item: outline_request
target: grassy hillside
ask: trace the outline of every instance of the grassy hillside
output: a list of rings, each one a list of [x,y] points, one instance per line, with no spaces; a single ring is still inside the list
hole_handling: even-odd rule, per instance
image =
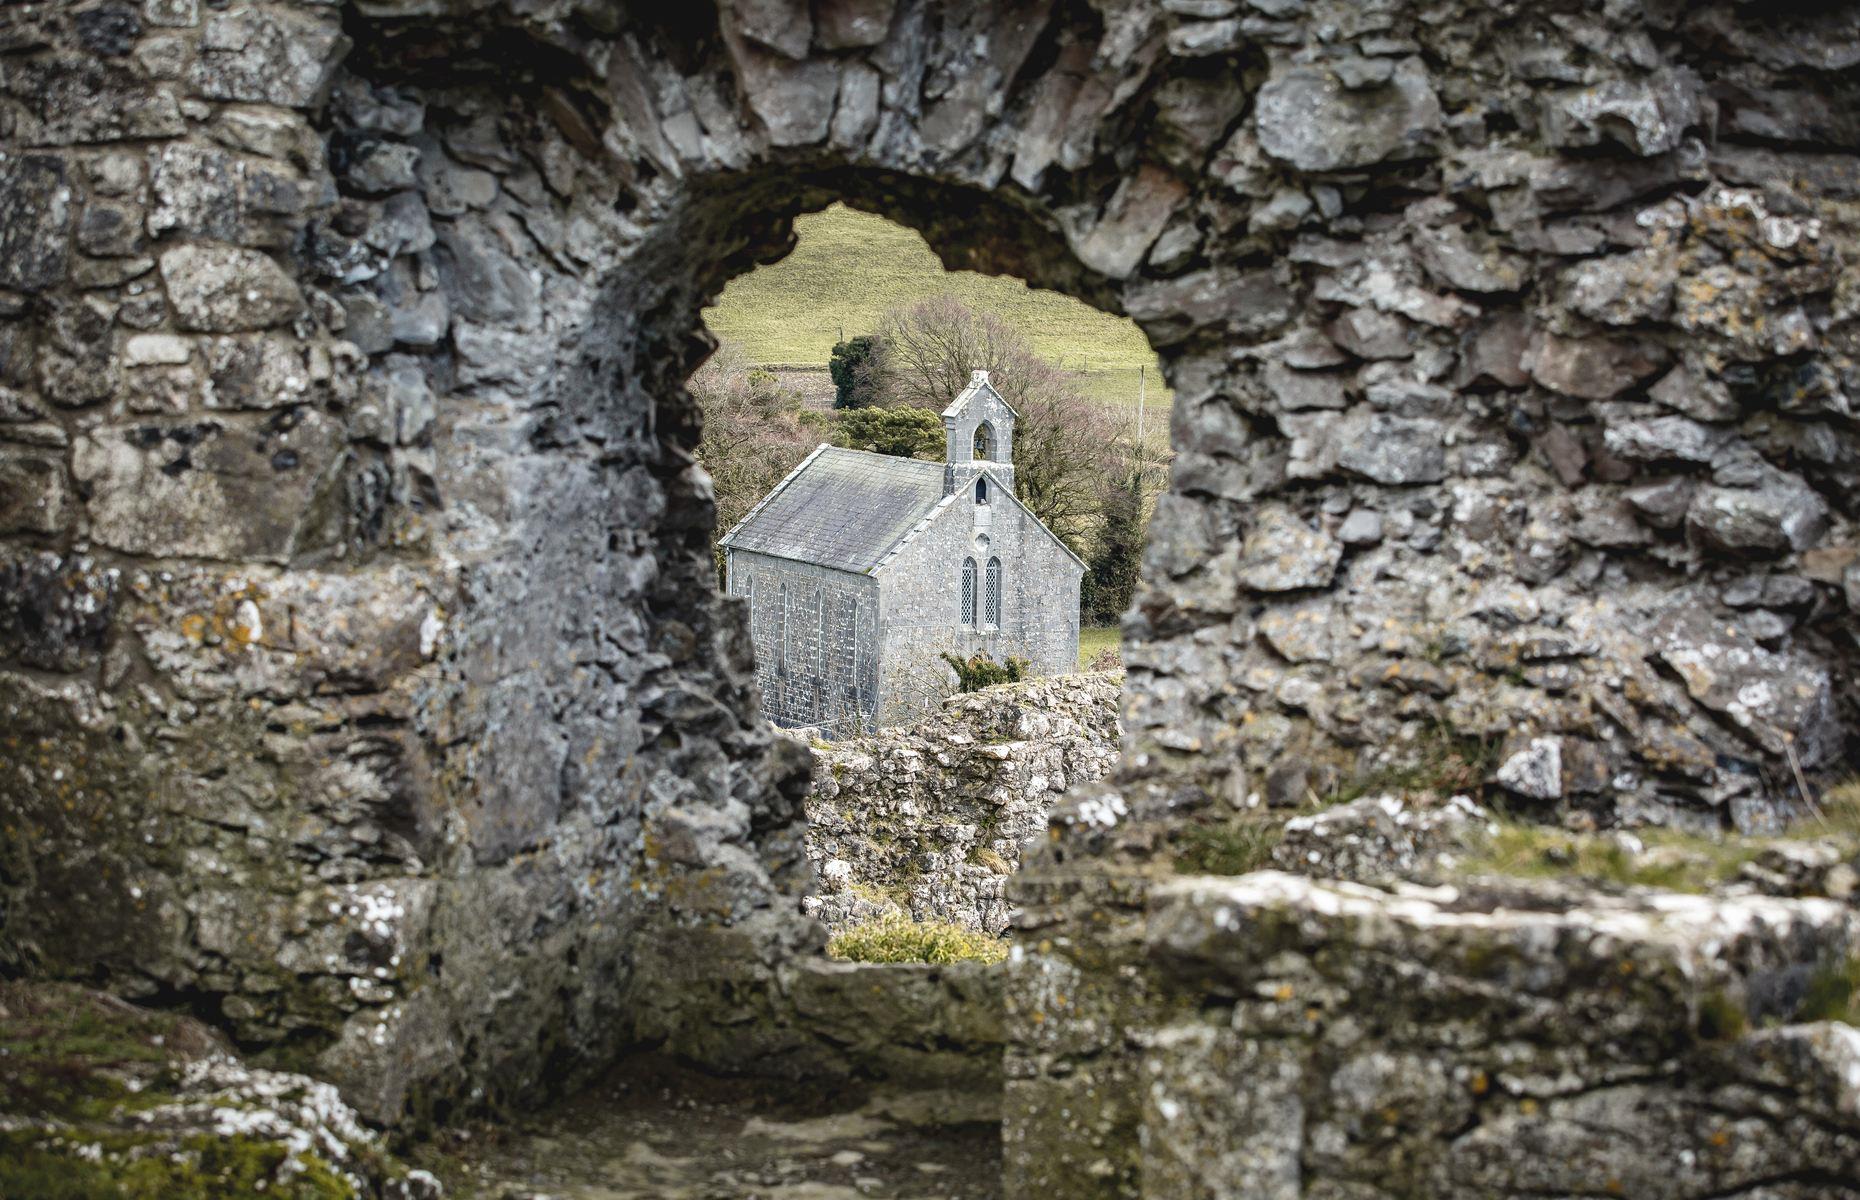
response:
[[[975,309],[997,315],[1015,325],[1043,356],[1085,376],[1088,393],[1107,402],[1136,404],[1140,366],[1148,365],[1147,398],[1163,426],[1168,398],[1147,340],[1131,321],[1101,312],[1060,293],[1034,289],[1017,279],[946,271],[919,234],[882,218],[838,205],[796,220],[798,245],[787,258],[734,279],[705,318],[717,337],[739,344],[753,363],[824,367],[839,337],[873,332],[887,308],[949,293]]]

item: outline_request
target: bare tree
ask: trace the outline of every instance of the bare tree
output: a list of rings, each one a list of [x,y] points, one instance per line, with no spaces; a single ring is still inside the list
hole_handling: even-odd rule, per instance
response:
[[[1041,358],[1018,332],[996,317],[974,311],[953,297],[943,296],[891,311],[883,324],[888,401],[942,410],[968,384],[972,370],[989,370],[993,384],[1021,414],[1015,430],[1013,453],[1018,498],[1076,550],[1085,544],[1098,520],[1102,505],[1103,456],[1117,443],[1121,423],[1105,408],[1080,394],[1071,375]]]
[[[739,350],[726,344],[691,377],[688,387],[704,414],[698,459],[712,479],[717,508],[717,537],[728,531],[818,444],[829,439],[831,419],[806,409],[798,394],[781,387],[773,373],[750,366]]]

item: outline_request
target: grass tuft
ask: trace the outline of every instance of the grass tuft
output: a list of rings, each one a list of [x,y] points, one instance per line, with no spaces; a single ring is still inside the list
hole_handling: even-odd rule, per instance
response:
[[[1706,1041],[1731,1042],[1740,1039],[1749,1029],[1749,1019],[1743,1007],[1721,990],[1715,990],[1701,997],[1697,1027],[1699,1036]]]
[[[1181,874],[1224,875],[1241,875],[1272,865],[1272,854],[1283,832],[1280,821],[1243,818],[1228,824],[1196,826],[1186,830],[1177,843],[1174,867]]]
[[[1794,1018],[1797,1022],[1836,1021],[1860,1027],[1860,957],[1851,957],[1824,965],[1810,980],[1803,998]]]
[[[1505,820],[1475,851],[1459,861],[1459,869],[1466,874],[1494,874],[1530,878],[1585,878],[1622,885],[1699,893],[1736,878],[1742,868],[1762,852],[1765,842],[1735,837],[1712,838],[1671,829],[1644,829],[1636,832],[1645,852],[1637,854],[1613,838]]]
[[[1483,799],[1500,747],[1499,739],[1459,734],[1441,725],[1427,729],[1417,740],[1412,754],[1400,763],[1359,774],[1323,798],[1320,805],[1327,807],[1348,803],[1370,794],[1434,793],[1445,796],[1462,793]]]
[[[995,963],[1007,956],[1007,941],[947,922],[917,922],[903,916],[892,916],[856,926],[830,938],[827,953],[842,960],[869,963],[925,963],[941,965],[963,962]]]
[[[984,867],[998,874],[1006,875],[1012,873],[1013,867],[1004,856],[987,846],[978,846],[969,854],[969,860],[973,863]]]
[[[1088,627],[1080,629],[1079,655],[1078,662],[1080,671],[1089,671],[1109,669],[1121,669],[1121,630],[1118,626]]]

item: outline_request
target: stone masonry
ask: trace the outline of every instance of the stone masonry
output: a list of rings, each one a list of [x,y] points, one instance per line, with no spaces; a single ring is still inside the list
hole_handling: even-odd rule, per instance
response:
[[[1496,744],[1495,774],[1519,810],[1573,823],[1769,827],[1854,764],[1856,537],[1860,6],[1850,3],[1375,0],[1035,0],[1022,6],[883,0],[249,2],[86,0],[7,7],[0,28],[0,963],[204,1011],[263,1057],[325,1073],[379,1120],[530,1093],[640,1039],[738,1059],[783,986],[774,965],[818,943],[798,909],[805,763],[758,720],[741,605],[715,597],[705,539],[714,520],[683,380],[710,347],[698,314],[727,278],[788,248],[793,214],[841,199],[917,226],[952,266],[1007,272],[1137,318],[1165,359],[1177,457],[1130,620],[1124,759],[1115,787],[1065,798],[1056,836],[1030,868],[1006,1034],[1010,1194],[1127,1197],[1141,1187],[1150,970],[1142,916],[1173,841],[1267,787],[1309,792],[1415,755],[1440,731]],[[1833,1108],[1845,1035],[1786,1031],[1724,1070],[1738,1117],[1782,1093],[1809,1125],[1773,1125],[1751,1174],[1661,1175],[1647,1195],[1826,1195],[1851,1159]],[[1591,1174],[1529,1175],[1489,1154],[1459,1172],[1428,1125],[1411,1134],[1413,1177],[1527,1194],[1591,1189]],[[1309,1194],[1377,1196],[1358,1168],[1341,1109],[1314,1107],[1313,1146],[1345,1155]],[[1308,923],[1317,962],[1390,923],[1443,933],[1400,900],[1382,918]],[[1580,1096],[1542,1105],[1558,1122],[1520,1163],[1570,1162],[1563,1134],[1589,1121]],[[1774,918],[1803,933],[1777,961],[1835,945],[1839,922],[1819,907]],[[1027,1000],[1052,977],[1101,1018],[1090,1032]],[[1175,1090],[1220,1124],[1246,1119],[1192,1078]],[[1601,1068],[1601,1031],[1566,1027],[1580,1069]],[[1664,1065],[1681,1043],[1654,1029],[1627,1062]],[[1221,987],[1281,983],[1237,956]],[[1667,946],[1658,921],[1632,917],[1620,937]],[[1319,888],[1294,899],[1318,917],[1337,905]],[[1244,1033],[1220,1052],[1251,1079]]]
[[[1012,918],[1005,891],[1027,845],[1045,839],[1049,812],[1068,789],[1104,778],[1117,763],[1122,675],[1112,673],[1071,675],[1004,685],[950,697],[925,723],[813,748],[814,779],[806,803],[806,847],[817,885],[804,907],[833,930],[898,912],[922,920],[947,921],[999,935]]]
[[[1399,889],[1394,895],[1264,872],[1232,881],[1182,881],[1155,894],[1143,937],[1158,978],[1183,1006],[1143,1040],[1143,1197],[1428,1197],[1446,1200],[1517,1196],[1834,1197],[1849,1194],[1860,1165],[1860,1030],[1830,1021],[1791,1022],[1823,963],[1852,953],[1859,928],[1853,908],[1826,901],[1579,898],[1552,889]]]

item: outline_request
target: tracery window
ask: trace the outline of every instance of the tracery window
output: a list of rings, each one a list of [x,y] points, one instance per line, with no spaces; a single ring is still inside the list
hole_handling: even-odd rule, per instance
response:
[[[965,626],[972,626],[976,624],[977,600],[977,565],[973,557],[964,559],[961,574],[961,623]]]
[[[991,557],[988,561],[986,569],[986,583],[984,617],[984,623],[989,626],[996,626],[1000,624],[1001,606],[1002,566],[998,557]]]

